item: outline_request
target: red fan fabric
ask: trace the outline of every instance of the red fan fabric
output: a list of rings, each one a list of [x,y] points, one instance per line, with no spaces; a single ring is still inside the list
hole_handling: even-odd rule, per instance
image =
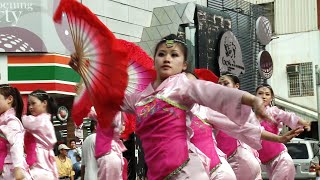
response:
[[[124,113],[123,112],[125,130],[121,133],[121,137],[120,138],[124,140],[128,140],[130,135],[135,131],[136,119],[135,115]]]
[[[88,92],[85,87],[80,87],[78,90],[77,95],[74,99],[72,109],[71,115],[74,122],[77,127],[81,127],[80,126],[83,122],[83,118],[87,117],[87,115],[90,111],[90,109],[92,106],[91,100]]]
[[[199,79],[209,81],[216,83],[218,83],[219,77],[217,76],[211,71],[207,69],[194,69],[194,72]]]
[[[156,76],[156,72],[154,68],[153,58],[149,57],[147,53],[134,43],[119,39],[118,41],[123,45],[127,51],[128,55],[129,63],[127,71],[128,73],[128,83],[125,94],[131,94],[131,93],[143,91],[149,84],[155,80]],[[75,98],[73,103],[72,114],[72,118],[77,126],[81,125],[84,117],[86,117],[92,105],[90,97],[85,87],[83,88],[80,87],[77,93],[78,94]],[[134,117],[130,119],[135,120]],[[129,122],[134,125],[134,123]]]
[[[128,55],[129,62],[128,69],[128,85],[126,89],[126,94],[129,94],[143,91],[149,84],[155,80],[156,76],[156,72],[154,68],[154,63],[152,58],[148,56],[148,54],[140,47],[135,44],[134,43],[119,39],[118,41],[124,46],[127,51]]]
[[[98,116],[99,125],[103,128],[109,127],[114,117],[119,110],[123,100],[128,81],[127,66],[128,68],[128,61],[126,49],[116,39],[112,33],[89,9],[78,2],[74,0],[61,0],[59,5],[55,13],[54,18],[55,22],[61,22],[62,14],[66,14],[67,16],[76,50],[75,56],[77,60],[70,61],[70,66],[80,74],[85,84]]]

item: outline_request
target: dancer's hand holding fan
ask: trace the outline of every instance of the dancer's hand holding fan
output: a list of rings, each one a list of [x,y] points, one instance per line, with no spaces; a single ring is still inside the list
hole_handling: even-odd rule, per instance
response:
[[[101,127],[109,127],[116,113],[120,110],[120,106],[123,102],[124,94],[128,81],[128,75],[127,71],[128,63],[128,59],[126,50],[116,39],[110,30],[106,28],[104,24],[87,8],[80,3],[74,0],[61,0],[59,5],[55,13],[54,18],[55,22],[61,21],[62,15],[66,14],[70,28],[71,34],[75,47],[75,51],[69,64],[72,68],[80,74],[85,84],[87,90],[99,118],[99,123]]]

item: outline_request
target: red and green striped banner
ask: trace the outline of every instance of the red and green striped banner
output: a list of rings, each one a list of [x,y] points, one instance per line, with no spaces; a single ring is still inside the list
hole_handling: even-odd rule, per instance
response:
[[[8,56],[8,78],[9,84],[16,87],[20,90],[22,94],[27,94],[37,89],[42,89],[50,93],[54,93],[71,95],[75,95],[75,85],[80,81],[80,77],[74,70],[69,67],[68,63],[70,59],[69,57],[55,54],[48,54],[44,55],[24,56]]]

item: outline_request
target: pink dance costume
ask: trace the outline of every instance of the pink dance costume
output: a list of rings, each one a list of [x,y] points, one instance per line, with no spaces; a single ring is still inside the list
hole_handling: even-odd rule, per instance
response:
[[[254,155],[254,150],[245,143],[241,141],[236,138],[232,137],[226,133],[224,133],[228,131],[218,131],[216,135],[217,143],[218,148],[222,150],[226,154],[228,163],[230,164],[238,180],[262,180],[261,173],[261,168],[260,163],[257,159],[255,153]],[[242,128],[242,131],[238,133],[244,133],[251,132],[244,129],[248,129],[248,126],[253,127],[252,130],[257,129],[261,129],[254,135],[259,136],[255,139],[260,143],[261,143],[260,139],[263,128],[257,123],[248,123],[250,122],[257,121],[255,116],[253,112],[252,112],[248,121]],[[254,147],[256,149],[260,149],[261,147],[258,148]]]
[[[96,146],[95,146],[98,169],[98,180],[127,180],[126,172],[125,165],[126,161],[122,154],[126,149],[124,145],[120,139],[120,135],[122,127],[122,113],[119,112],[114,119],[112,127],[103,129],[98,126],[96,133]]]
[[[209,179],[207,172],[196,150],[188,140],[187,126],[192,123],[186,117],[187,112],[191,109],[195,102],[209,107],[219,112],[224,113],[231,119],[242,121],[248,119],[251,107],[240,104],[244,92],[234,90],[220,86],[210,82],[199,80],[195,80],[191,81],[186,77],[185,73],[180,73],[169,77],[160,84],[155,90],[151,84],[142,92],[126,95],[122,108],[123,110],[137,115],[136,130],[136,134],[140,137],[145,154],[145,160],[148,167],[148,171],[147,175],[149,180],[176,179]]]
[[[287,150],[284,144],[275,142],[268,141],[262,140],[262,149],[258,150],[260,159],[262,163],[266,165],[267,170],[270,180],[274,180],[278,179],[285,180],[293,180],[295,175],[295,169],[293,161],[289,154],[288,155]],[[288,126],[293,129],[299,127],[298,122],[300,118],[293,113],[284,111],[280,109],[275,106],[271,107],[266,107],[266,112],[270,115],[275,119],[277,123],[272,123],[265,120],[261,122],[261,126],[265,127],[265,130],[278,135],[280,133],[280,129],[284,124]]]
[[[1,144],[1,148],[0,161],[2,165],[2,174],[0,175],[0,179],[9,180],[14,180],[13,172],[15,167],[21,168],[25,176],[25,179],[31,179],[29,172],[28,166],[25,160],[24,155],[24,144],[23,140],[25,131],[20,120],[15,116],[15,111],[12,107],[8,110],[0,115],[0,132],[2,140]]]
[[[22,121],[24,126],[27,131],[25,137],[25,148],[27,157],[27,161],[30,167],[31,174],[35,180],[39,180],[44,179],[49,180],[58,179],[58,175],[57,168],[54,156],[53,147],[57,141],[53,125],[51,121],[51,115],[47,113],[42,113],[41,115],[35,116],[30,115],[22,117]]]
[[[212,129],[225,131],[232,136],[243,140],[251,145],[256,148],[261,148],[261,142],[260,140],[262,129],[261,127],[246,123],[244,126],[237,125],[225,116],[208,108],[199,105],[195,105],[191,111],[195,116],[193,117],[191,126],[194,132],[194,136],[191,138],[191,142],[195,144],[199,149],[211,159],[211,164],[210,168],[211,170],[210,175],[211,179],[222,179],[219,177],[223,177],[223,179],[235,179],[233,173],[228,172],[224,172],[224,169],[217,167],[221,165],[221,160],[216,150],[216,146],[214,137],[212,131]],[[215,170],[219,170],[220,172],[214,173]],[[231,173],[232,177],[228,177]]]

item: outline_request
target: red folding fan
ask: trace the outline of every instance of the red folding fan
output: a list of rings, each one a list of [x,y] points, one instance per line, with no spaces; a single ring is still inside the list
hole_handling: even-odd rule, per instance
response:
[[[128,84],[125,93],[128,94],[139,92],[143,91],[151,82],[155,80],[156,75],[156,71],[154,69],[153,62],[152,58],[149,57],[145,51],[135,44],[124,40],[117,40],[120,44],[124,46],[128,54],[129,63],[127,71],[128,73]],[[76,125],[80,126],[84,117],[86,117],[92,105],[89,94],[85,87],[79,83],[77,91],[77,95],[73,103],[72,113],[72,117]],[[134,119],[133,117],[129,119]]]
[[[70,28],[71,35],[75,46],[75,53],[71,56],[73,57],[69,64],[72,68],[80,74],[84,82],[90,98],[99,118],[99,123],[101,127],[109,127],[116,113],[120,110],[120,106],[123,102],[124,94],[128,81],[128,72],[127,74],[128,61],[126,49],[119,42],[108,28],[87,8],[80,3],[74,0],[61,0],[54,16],[54,21],[60,23],[62,18],[62,14],[66,14]]]
[[[86,88],[85,85],[82,80],[81,80],[79,84],[77,85],[76,90],[77,88],[76,92],[77,94],[74,99],[73,104],[71,115],[74,122],[77,127],[80,127],[83,122],[83,118],[85,118],[88,114],[90,112],[90,108],[92,107],[91,99],[90,98],[89,93]]]
[[[199,79],[209,81],[216,83],[218,83],[219,78],[211,71],[207,69],[203,69],[203,68],[201,69],[194,69],[194,72]]]
[[[139,92],[143,91],[149,84],[155,80],[156,76],[156,72],[154,68],[153,58],[149,57],[148,55],[144,50],[135,44],[134,43],[123,40],[118,40],[120,44],[121,44],[126,48],[128,55],[129,63],[127,71],[128,71],[128,85],[125,93],[128,94]]]

